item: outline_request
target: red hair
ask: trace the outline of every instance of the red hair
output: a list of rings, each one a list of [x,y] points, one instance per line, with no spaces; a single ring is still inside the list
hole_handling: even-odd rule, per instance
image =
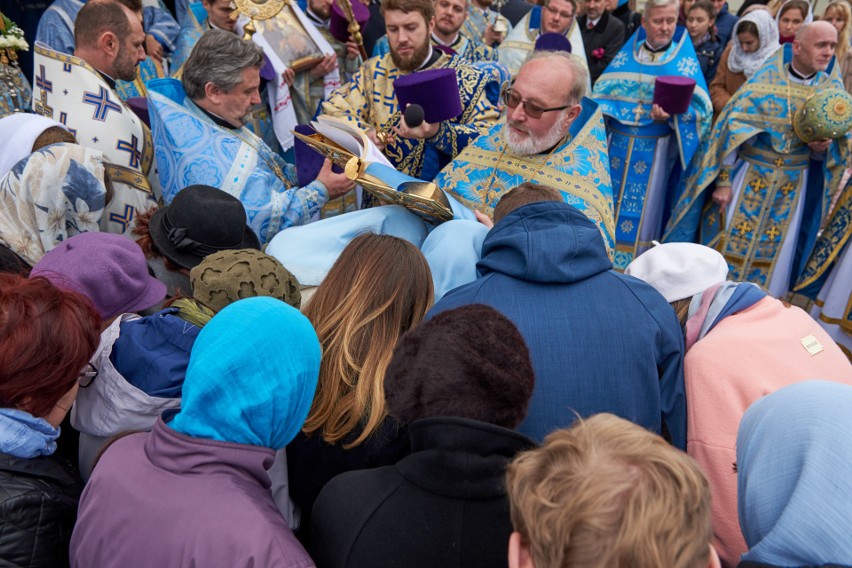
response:
[[[60,290],[44,278],[36,277],[31,279],[9,274],[0,274],[0,407],[14,407],[38,417],[45,417],[55,405],[74,385],[84,367],[98,347],[101,319],[88,299],[78,293]]]

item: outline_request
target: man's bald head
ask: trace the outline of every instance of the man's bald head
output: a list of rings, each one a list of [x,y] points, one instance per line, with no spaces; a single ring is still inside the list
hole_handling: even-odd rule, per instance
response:
[[[797,32],[792,46],[793,52],[793,67],[800,73],[809,75],[819,71],[825,71],[834,55],[838,40],[837,30],[833,25],[825,21],[816,21],[811,23],[803,25]]]

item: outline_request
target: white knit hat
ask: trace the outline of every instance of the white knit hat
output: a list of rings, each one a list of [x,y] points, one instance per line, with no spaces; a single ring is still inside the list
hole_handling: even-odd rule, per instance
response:
[[[723,256],[715,250],[705,246],[691,243],[672,243],[660,244],[655,242],[655,246],[633,260],[625,269],[625,273],[645,281],[657,290],[669,303],[694,296],[712,286],[726,281],[728,271],[728,266]]]

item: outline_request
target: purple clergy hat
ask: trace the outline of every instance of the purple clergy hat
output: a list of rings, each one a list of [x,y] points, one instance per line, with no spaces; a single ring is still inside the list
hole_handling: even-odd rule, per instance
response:
[[[681,114],[687,111],[691,102],[696,84],[695,80],[690,78],[677,76],[661,76],[656,78],[653,99],[653,103],[659,105],[667,114]]]
[[[572,53],[571,43],[563,34],[557,33],[543,33],[536,40],[534,50],[537,51],[563,51],[568,53]]]
[[[460,115],[462,111],[458,81],[455,70],[451,68],[440,68],[415,72],[396,79],[393,84],[396,96],[400,109],[404,110],[409,104],[419,104],[424,110],[424,117],[425,121],[433,124],[451,119]]]
[[[333,37],[344,43],[349,41],[348,22],[343,12],[336,2],[333,2],[330,16],[329,31]],[[370,10],[359,0],[352,0],[350,1],[355,19],[358,23],[362,34],[363,34],[370,16]]]

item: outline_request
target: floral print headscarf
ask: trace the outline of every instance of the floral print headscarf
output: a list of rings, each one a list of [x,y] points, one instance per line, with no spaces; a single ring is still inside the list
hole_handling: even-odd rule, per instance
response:
[[[106,193],[102,152],[75,144],[60,143],[47,146],[21,160],[0,182],[0,241],[32,266],[46,253],[67,238],[79,233],[97,231],[105,204]]]

